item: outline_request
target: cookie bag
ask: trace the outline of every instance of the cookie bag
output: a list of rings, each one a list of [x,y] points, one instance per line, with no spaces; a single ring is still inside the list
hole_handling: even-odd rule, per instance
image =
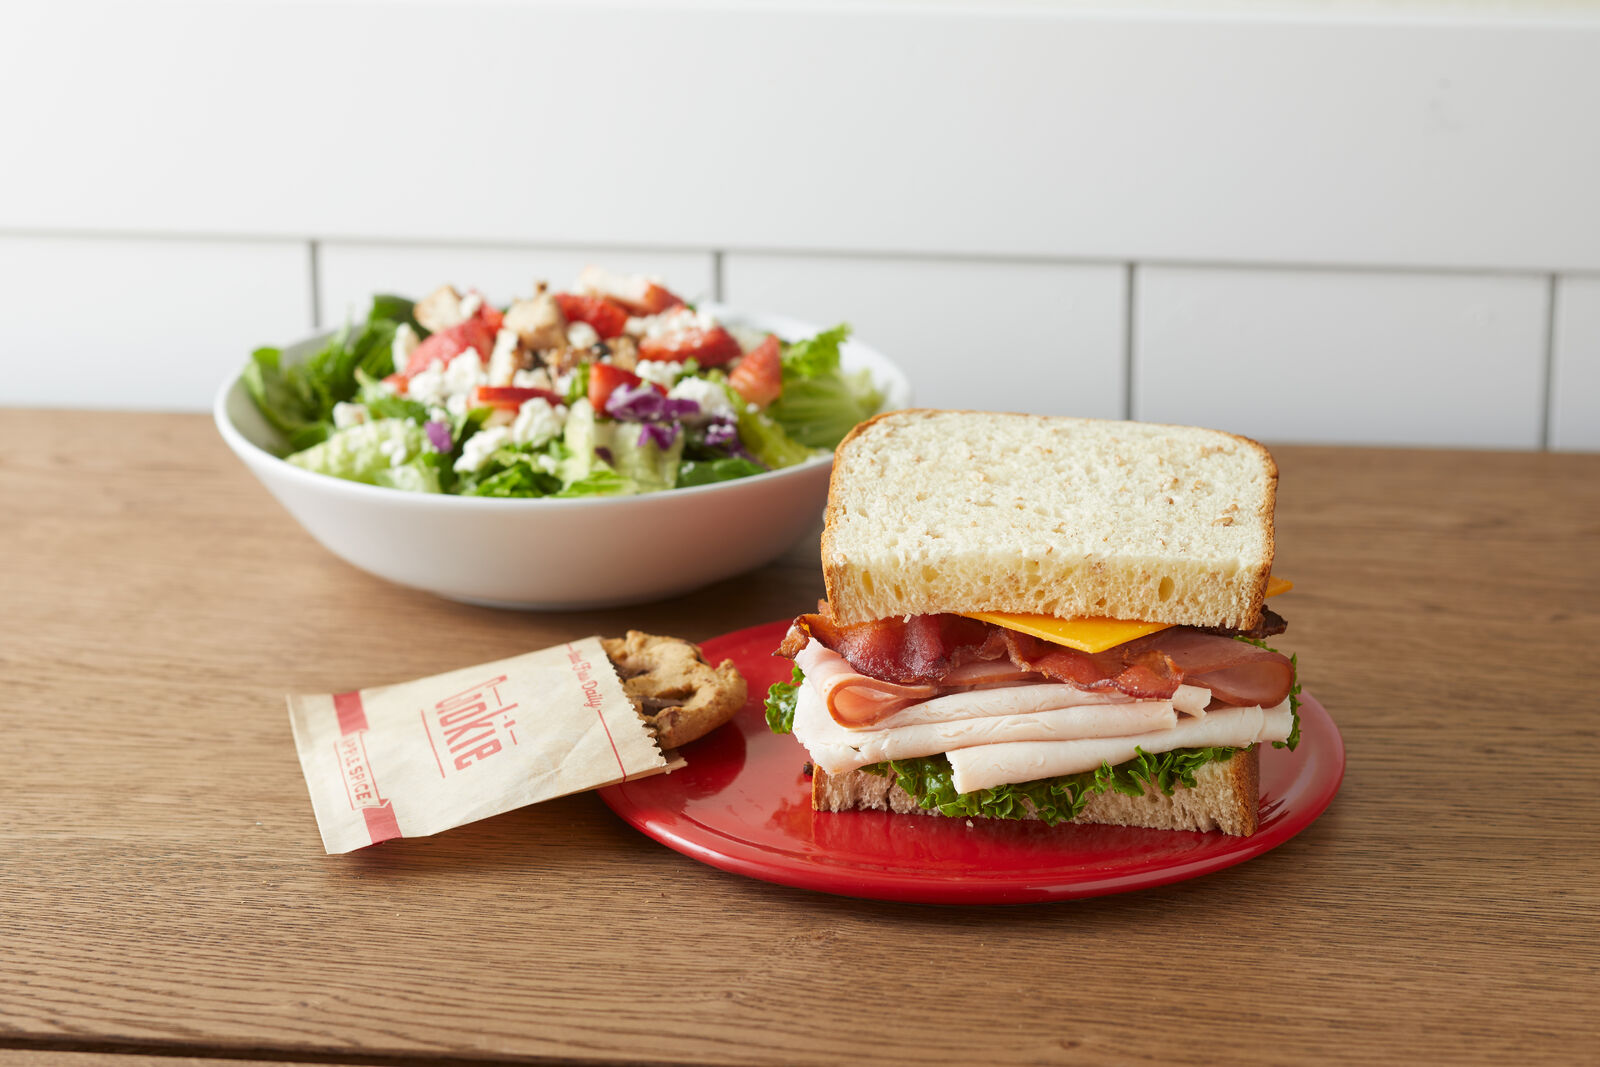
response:
[[[675,752],[664,753],[652,728],[638,711],[597,637],[589,637],[555,647],[413,681],[350,692],[287,698],[294,740],[326,851],[340,854],[393,838],[426,836],[525,805],[683,767]]]

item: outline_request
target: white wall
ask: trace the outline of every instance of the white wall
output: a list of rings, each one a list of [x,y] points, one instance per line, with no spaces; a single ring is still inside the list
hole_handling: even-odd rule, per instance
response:
[[[45,4],[8,12],[9,59],[1,68],[0,273],[0,403],[195,408],[249,349],[334,322],[365,290],[473,282],[496,294],[591,261],[655,270],[684,290],[825,322],[842,319],[910,368],[925,403],[1188,420],[1288,440],[1516,447],[1600,448],[1600,317],[1591,276],[1600,272],[1600,145],[1591,120],[1600,97],[1600,19],[1564,5],[1428,8],[1310,3],[1096,12],[1079,5],[849,4],[430,3]]]

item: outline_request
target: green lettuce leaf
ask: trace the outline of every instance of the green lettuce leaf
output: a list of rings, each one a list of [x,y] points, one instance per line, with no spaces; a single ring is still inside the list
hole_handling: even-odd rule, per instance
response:
[[[424,452],[426,437],[422,426],[402,419],[382,419],[352,426],[335,432],[320,443],[286,457],[287,462],[314,472],[371,484],[379,484],[379,475],[411,461]],[[391,457],[400,455],[400,463],[395,463]]]
[[[373,298],[367,321],[384,320],[392,322],[397,327],[402,323],[410,325],[422,338],[429,336],[429,332],[420,325],[414,316],[414,302],[410,299],[392,294],[377,294]]]
[[[570,407],[587,397],[588,393],[591,363],[583,362],[574,367],[569,380],[565,398],[565,403]]]
[[[361,388],[361,374],[377,380],[393,371],[392,356],[393,337],[401,320],[392,317],[404,305],[406,317],[410,316],[410,302],[394,298],[381,298],[358,333],[349,323],[302,363],[284,366],[280,349],[257,348],[243,372],[244,385],[263,417],[283,435],[291,452],[299,452],[328,439],[333,434],[332,411],[335,404],[352,400]]]
[[[778,734],[789,734],[792,730],[798,692],[804,678],[801,668],[796,664],[792,671],[791,679],[789,683],[777,682],[770,687],[765,702],[765,717],[771,731]]]
[[[709,460],[685,460],[679,468],[676,486],[681,488],[709,484],[746,477],[764,472],[764,467],[741,457],[725,457]]]
[[[737,431],[744,446],[759,462],[769,469],[775,470],[800,463],[812,455],[811,450],[791,437],[778,422],[765,412],[750,409],[742,403],[738,407]]]
[[[1302,702],[1300,698],[1302,688],[1298,675],[1297,652],[1289,657],[1292,670],[1292,683],[1289,696],[1292,724],[1290,735],[1286,741],[1276,741],[1272,742],[1274,748],[1281,748],[1293,751],[1299,743],[1301,726],[1298,709]],[[1279,651],[1267,645],[1263,640],[1235,634],[1235,639],[1275,653]]]
[[[392,467],[378,471],[374,479],[375,484],[405,491],[429,493],[439,493],[444,492],[442,474],[449,473],[449,468],[445,463],[447,457],[437,452],[425,452],[398,467]]]
[[[530,498],[556,495],[562,488],[562,478],[547,471],[540,457],[551,457],[558,465],[566,456],[566,450],[559,441],[552,441],[543,446],[507,445],[490,455],[479,470],[459,476],[456,492],[460,495],[512,498]]]
[[[841,365],[840,347],[852,331],[848,324],[841,324],[810,338],[785,345],[782,354],[782,367],[786,387],[791,379],[796,379],[821,376],[838,371]]]
[[[296,368],[283,368],[281,349],[264,347],[254,351],[242,374],[246,389],[260,413],[287,441],[290,450],[297,451],[314,445],[325,439],[332,430],[331,419],[324,423],[318,405],[305,388],[302,376],[295,372]]]
[[[876,413],[883,401],[883,394],[874,387],[866,371],[846,374],[841,370],[840,347],[852,331],[846,323],[812,337],[786,346],[782,358],[782,392],[768,409],[768,413],[796,443],[811,448],[833,448],[855,425]]]
[[[633,480],[623,476],[602,461],[597,460],[587,475],[573,482],[553,495],[562,498],[571,498],[589,496],[603,496],[626,495],[638,492],[638,486]]]
[[[1110,791],[1141,797],[1151,788],[1170,796],[1178,785],[1194,787],[1194,773],[1206,764],[1231,758],[1238,748],[1211,747],[1150,754],[1139,749],[1135,758],[1114,767],[1106,762],[1093,771],[1017,784],[1009,784],[965,794],[955,791],[952,768],[944,755],[889,761],[864,767],[863,771],[895,779],[897,785],[913,797],[922,808],[938,810],[942,815],[1010,819],[1026,818],[1031,811],[1049,826],[1076,818],[1093,795]]]
[[[427,406],[418,401],[390,393],[382,385],[380,379],[358,368],[356,375],[359,388],[359,398],[372,418],[406,418],[425,424],[430,419]]]

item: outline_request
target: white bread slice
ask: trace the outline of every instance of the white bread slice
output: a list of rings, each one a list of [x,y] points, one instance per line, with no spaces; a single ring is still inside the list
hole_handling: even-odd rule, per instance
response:
[[[913,614],[985,611],[1104,617],[1179,624],[1247,628],[1257,623],[1273,558],[1277,467],[1266,449],[1252,440],[1214,430],[1143,423],[991,413],[908,409],[883,414],[860,425],[836,449],[822,544],[823,575],[834,616],[846,623]]]
[[[1250,836],[1257,830],[1259,786],[1259,745],[1235,754],[1228,760],[1208,763],[1195,772],[1195,788],[1177,786],[1170,797],[1150,789],[1140,798],[1110,791],[1090,797],[1076,822],[1180,830],[1204,831],[1219,830],[1234,836]],[[892,778],[858,770],[835,776],[814,767],[812,783],[813,810],[821,811],[883,810],[901,814],[941,815],[937,810],[920,808],[912,796],[897,786]]]

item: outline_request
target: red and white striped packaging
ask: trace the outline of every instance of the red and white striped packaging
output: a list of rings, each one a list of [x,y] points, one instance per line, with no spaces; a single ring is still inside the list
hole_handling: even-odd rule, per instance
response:
[[[287,697],[293,734],[326,852],[340,854],[393,838],[425,836],[529,804],[682,767],[683,760],[663,754],[646,724],[638,716],[596,636],[563,645],[414,681],[344,693]]]

